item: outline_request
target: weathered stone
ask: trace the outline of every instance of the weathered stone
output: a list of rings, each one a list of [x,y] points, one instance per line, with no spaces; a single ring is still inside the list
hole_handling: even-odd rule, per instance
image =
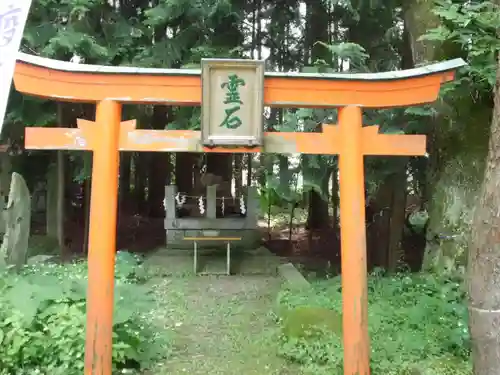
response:
[[[281,276],[291,289],[306,289],[312,287],[309,283],[300,272],[296,269],[292,263],[288,263],[282,265],[278,267],[278,272],[280,276]]]
[[[11,178],[11,162],[9,154],[0,152],[0,214],[0,233],[3,234],[5,233],[5,220],[3,212],[5,206],[5,202],[8,195]]]
[[[205,217],[209,219],[216,219],[216,206],[217,204],[216,199],[216,195],[217,191],[215,185],[212,185],[207,187],[206,196],[206,212]],[[206,229],[210,229],[212,228],[208,228]]]
[[[4,212],[6,225],[6,230],[0,252],[0,257],[4,260],[6,264],[15,266],[16,269],[20,269],[27,262],[28,244],[30,231],[31,211],[31,199],[29,191],[25,181],[21,175],[14,172],[12,176],[8,202]]]
[[[165,187],[165,197],[164,206],[166,213],[166,220],[170,219],[174,220],[176,217],[176,211],[175,206],[176,208],[175,196],[177,192],[177,187],[173,185],[169,185]]]
[[[165,189],[165,203],[166,217],[164,223],[164,227],[166,231],[167,247],[174,249],[178,249],[182,248],[189,249],[193,248],[192,241],[184,241],[184,237],[214,236],[221,237],[241,237],[240,241],[235,242],[233,248],[246,248],[244,249],[255,248],[260,243],[261,237],[257,230],[258,200],[258,196],[255,187],[248,187],[248,196],[245,204],[247,209],[245,216],[216,218],[216,186],[212,185],[207,188],[207,195],[206,214],[201,217],[176,217],[176,207],[175,196],[176,190],[175,186],[167,186]],[[225,246],[226,241],[212,241],[208,242],[199,242],[199,248],[209,248]],[[211,232],[218,233],[212,235]]]
[[[460,266],[465,266],[466,262],[468,244],[473,214],[479,192],[479,187],[484,169],[484,153],[480,151],[479,155],[471,153],[458,156],[447,162],[435,184],[433,191],[432,203],[429,213],[428,242],[424,258],[423,269],[429,271],[435,271],[441,273],[453,272]]]

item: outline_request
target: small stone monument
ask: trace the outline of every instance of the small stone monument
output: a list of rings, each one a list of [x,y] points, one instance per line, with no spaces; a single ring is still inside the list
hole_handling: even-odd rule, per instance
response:
[[[242,237],[240,241],[234,246],[252,249],[259,245],[260,235],[257,228],[259,202],[256,186],[247,187],[246,196],[238,197],[240,216],[217,217],[217,205],[221,204],[223,200],[217,199],[216,185],[206,186],[206,195],[200,197],[200,217],[178,217],[177,208],[185,203],[183,197],[178,193],[176,185],[168,185],[165,189],[165,198],[164,203],[166,214],[164,225],[168,247],[178,249],[192,249],[192,243],[183,239],[185,237],[198,237],[202,236],[213,237]],[[214,247],[226,245],[224,240],[210,242],[207,246]]]

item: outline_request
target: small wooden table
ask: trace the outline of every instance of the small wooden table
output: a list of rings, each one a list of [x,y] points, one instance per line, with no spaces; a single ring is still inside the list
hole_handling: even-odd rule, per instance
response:
[[[242,237],[207,237],[201,236],[199,237],[184,237],[183,239],[187,241],[193,241],[193,248],[194,252],[193,263],[193,267],[195,275],[199,274],[198,273],[198,247],[197,243],[203,241],[222,241],[226,242],[226,275],[231,275],[231,242],[236,241],[240,241]]]

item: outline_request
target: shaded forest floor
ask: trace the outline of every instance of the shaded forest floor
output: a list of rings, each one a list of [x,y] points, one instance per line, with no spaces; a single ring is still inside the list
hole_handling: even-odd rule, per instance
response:
[[[308,254],[309,257],[330,257],[332,253],[332,242],[337,248],[338,233],[329,227],[308,237],[309,233],[305,228],[306,214],[300,209],[294,220],[291,232],[291,242],[289,237],[290,233],[288,213],[278,210],[273,213],[270,221],[265,217],[261,217],[258,222],[258,229],[261,233],[262,241],[276,254],[280,256],[292,256]],[[117,237],[117,249],[144,254],[165,246],[165,239],[164,218],[155,218],[138,215],[121,215],[118,220]],[[66,253],[79,255],[83,254],[85,225],[83,219],[78,220],[68,220],[65,224]],[[33,234],[44,235],[45,227],[40,223],[34,222],[32,226]]]
[[[265,215],[259,218],[258,229],[261,235],[262,242],[273,254],[286,258],[304,271],[314,273],[321,277],[327,274],[338,274],[340,270],[340,237],[339,228],[335,229],[327,225],[322,230],[310,231],[306,229],[307,211],[297,208],[291,228],[289,213],[285,210],[277,209],[271,215],[270,221]],[[146,254],[164,247],[166,243],[164,224],[164,218],[154,218],[138,215],[121,215],[118,220],[117,237],[117,249],[140,254]],[[77,220],[68,220],[65,224],[66,246],[63,259],[68,260],[77,257],[85,257],[84,224],[83,219]],[[410,236],[403,236],[402,245],[404,249],[403,260],[413,270],[419,270],[421,265],[423,253],[425,246],[425,235],[421,238],[414,238]],[[377,265],[373,262],[380,257],[378,253],[381,249],[379,241],[380,235],[373,226],[367,225],[367,237],[368,265],[370,270]],[[32,228],[33,235],[44,235],[45,229],[44,225],[33,223]]]

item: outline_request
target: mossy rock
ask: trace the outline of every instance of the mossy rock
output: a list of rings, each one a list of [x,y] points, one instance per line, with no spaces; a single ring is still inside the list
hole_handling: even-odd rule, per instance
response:
[[[408,367],[399,373],[399,375],[473,375],[471,364],[460,358],[449,355],[447,356],[431,359],[419,365],[415,364]]]
[[[283,315],[283,332],[286,337],[291,338],[308,338],[315,337],[327,333],[332,333],[340,337],[342,336],[342,318],[341,314],[334,310],[321,307],[300,306],[286,311]]]

